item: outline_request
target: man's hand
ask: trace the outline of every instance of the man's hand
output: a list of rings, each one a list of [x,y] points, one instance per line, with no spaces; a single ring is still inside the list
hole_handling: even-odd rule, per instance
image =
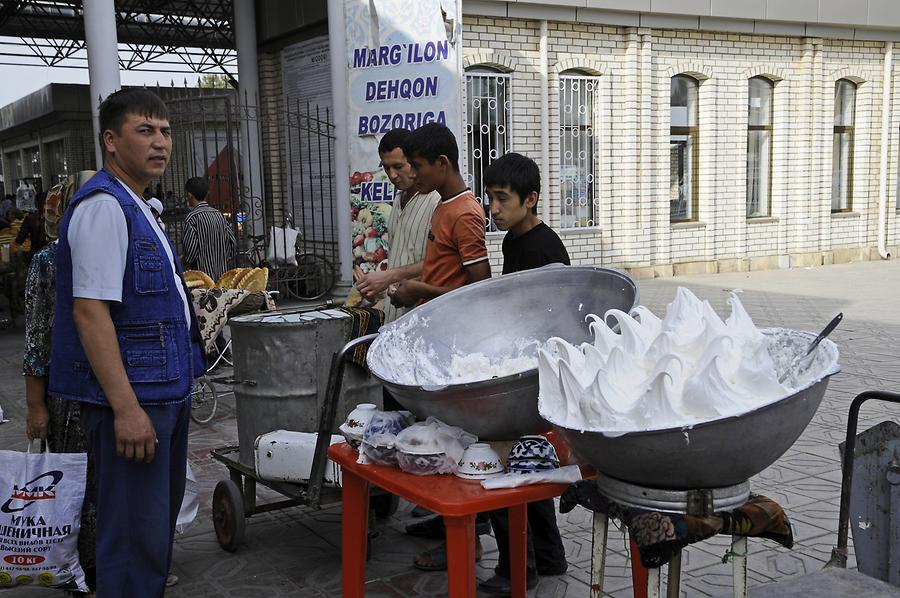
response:
[[[142,408],[135,404],[134,408],[130,408],[124,411],[116,411],[114,417],[114,428],[117,445],[117,454],[125,460],[150,463],[155,455],[157,440],[155,430],[150,419]]]
[[[404,280],[395,285],[391,285],[388,293],[391,300],[391,304],[398,307],[413,307],[421,297],[418,285],[418,281]]]
[[[388,269],[384,271],[376,271],[365,274],[362,278],[358,280],[356,285],[361,294],[368,296],[372,296],[382,292],[393,282],[393,277]]]
[[[28,404],[27,408],[26,429],[26,433],[28,440],[32,440],[36,438],[41,438],[46,439],[48,434],[49,412],[42,400],[40,403]]]

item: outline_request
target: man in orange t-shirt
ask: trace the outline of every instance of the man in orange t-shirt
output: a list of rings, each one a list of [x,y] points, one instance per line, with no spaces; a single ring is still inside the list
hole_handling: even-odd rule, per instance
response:
[[[409,306],[420,304],[464,285],[489,278],[491,274],[485,242],[486,219],[482,205],[467,187],[459,171],[458,162],[458,147],[453,133],[444,125],[433,123],[423,126],[411,133],[403,143],[403,151],[411,165],[417,191],[422,194],[437,191],[442,199],[434,210],[420,280],[405,280],[389,289],[392,305]]]

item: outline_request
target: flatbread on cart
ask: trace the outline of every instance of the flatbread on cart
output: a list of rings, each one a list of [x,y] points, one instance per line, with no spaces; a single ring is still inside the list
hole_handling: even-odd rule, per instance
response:
[[[214,281],[204,272],[197,270],[188,270],[184,272],[185,280],[190,288],[203,288],[210,289],[215,285]],[[202,283],[199,285],[195,284],[198,282]]]
[[[235,268],[225,272],[219,279],[215,286],[221,288],[234,288],[234,284],[237,278],[244,275],[248,268]]]
[[[265,291],[267,286],[269,272],[267,268],[255,268],[241,278],[237,285],[238,289],[250,292],[258,292]]]

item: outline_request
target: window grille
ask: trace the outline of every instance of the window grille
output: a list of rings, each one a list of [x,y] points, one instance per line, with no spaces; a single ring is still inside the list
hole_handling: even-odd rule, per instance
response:
[[[670,113],[670,220],[675,221],[688,221],[697,219],[699,156],[698,96],[699,82],[690,76],[678,75],[671,78]]]
[[[747,218],[770,216],[771,210],[771,180],[774,83],[765,77],[755,77],[749,80],[748,121],[747,188]]]
[[[599,87],[599,77],[564,74],[560,76],[559,90],[560,128],[560,189],[561,203],[560,228],[572,228],[596,225],[599,205],[596,182],[598,178],[596,154],[595,133],[597,94]]]
[[[857,85],[846,79],[837,80],[835,87],[833,142],[832,185],[832,212],[852,210],[853,162],[853,154],[855,119],[855,105]]]
[[[489,200],[483,188],[483,173],[494,160],[510,151],[510,134],[509,129],[511,120],[510,87],[510,74],[490,71],[471,71],[466,73],[467,97],[467,109],[466,130],[468,154],[468,170],[467,181],[474,194],[483,204],[487,220],[486,231],[496,231],[489,209]]]

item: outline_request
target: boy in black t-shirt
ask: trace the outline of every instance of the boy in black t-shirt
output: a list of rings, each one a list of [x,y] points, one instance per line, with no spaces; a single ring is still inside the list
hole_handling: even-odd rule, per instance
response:
[[[569,256],[559,236],[538,218],[536,207],[540,190],[540,170],[534,161],[518,153],[508,153],[492,163],[484,174],[484,186],[490,201],[490,213],[497,227],[506,231],[502,247],[504,259],[503,274],[536,268],[553,263],[570,264]],[[557,524],[555,504],[552,498],[528,504],[527,577],[527,589],[537,586],[538,575],[562,575],[567,569],[565,553]],[[499,553],[495,576],[478,585],[482,591],[499,595],[509,595],[511,590],[509,575],[509,530],[507,509],[489,512]]]

